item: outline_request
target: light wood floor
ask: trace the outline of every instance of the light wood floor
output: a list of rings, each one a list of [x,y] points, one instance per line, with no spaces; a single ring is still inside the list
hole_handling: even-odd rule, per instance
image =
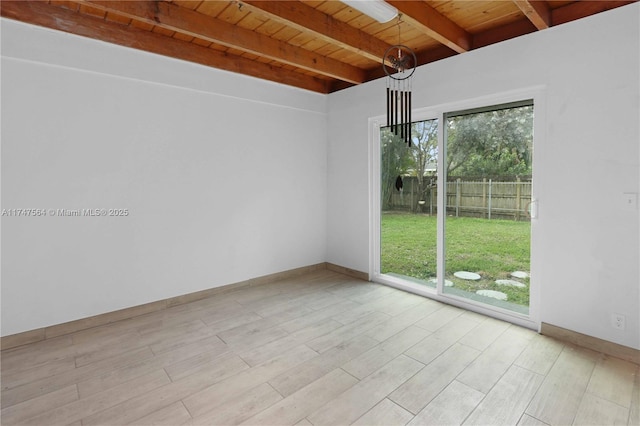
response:
[[[424,424],[541,425],[640,425],[640,366],[557,341],[519,327],[384,286],[363,282],[329,271],[319,271],[301,277],[240,290],[135,318],[2,352],[2,424],[65,425],[182,424],[413,425]]]

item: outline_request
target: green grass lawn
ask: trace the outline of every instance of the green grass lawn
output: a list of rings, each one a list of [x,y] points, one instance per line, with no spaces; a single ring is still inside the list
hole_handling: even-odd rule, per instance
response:
[[[494,282],[498,279],[508,279],[510,273],[517,270],[529,272],[530,246],[530,226],[528,222],[447,217],[446,224],[446,245],[445,278],[454,283],[454,288],[474,293],[480,289],[496,290],[507,294],[509,302],[525,306],[529,305],[529,295],[528,280],[522,281],[528,286],[523,288],[500,286]],[[436,277],[436,217],[403,213],[383,213],[381,227],[381,273],[393,273],[424,280]],[[455,271],[468,271],[480,274],[482,279],[478,281],[461,280],[452,276]]]

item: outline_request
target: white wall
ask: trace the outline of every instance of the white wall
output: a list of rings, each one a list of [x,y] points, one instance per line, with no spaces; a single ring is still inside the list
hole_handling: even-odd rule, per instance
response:
[[[2,24],[2,209],[63,209],[128,208],[129,217],[2,217],[2,336],[326,261],[326,96],[3,19]]]
[[[417,69],[413,89],[414,108],[434,106],[543,85],[546,108],[546,131],[536,146],[535,185],[539,201],[539,217],[532,255],[539,267],[532,271],[541,287],[541,321],[635,348],[640,348],[639,212],[624,209],[623,192],[638,192],[640,188],[639,111],[640,5],[633,4],[584,19],[427,65]],[[370,190],[367,118],[384,115],[384,80],[380,80],[329,95],[328,193],[328,261],[361,271],[369,271],[369,208]],[[611,312],[627,315],[626,331],[614,330],[609,323]]]

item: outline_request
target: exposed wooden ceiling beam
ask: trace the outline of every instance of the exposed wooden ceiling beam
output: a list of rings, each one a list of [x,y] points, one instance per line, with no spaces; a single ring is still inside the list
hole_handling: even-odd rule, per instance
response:
[[[527,19],[521,19],[514,22],[486,30],[473,36],[473,48],[475,49],[497,43],[524,35],[538,31],[531,21]]]
[[[390,46],[387,43],[311,7],[299,1],[277,1],[241,0],[242,4],[259,13],[267,16],[272,19],[303,31],[311,31],[318,37],[338,45],[343,48],[378,62]]]
[[[420,1],[401,1],[389,0],[386,2],[397,8],[402,15],[402,19],[415,28],[419,29],[432,38],[459,53],[465,52],[471,49],[472,45],[472,39],[471,35],[458,25],[441,14],[435,9],[424,2]]]
[[[551,25],[551,15],[549,6],[545,1],[531,0],[512,0],[525,15],[536,27],[539,30],[548,29]]]
[[[580,1],[563,6],[551,11],[551,19],[552,25],[558,25],[575,20],[632,3],[639,1],[637,0],[624,1],[608,0],[604,0],[600,1]]]
[[[598,13],[632,3],[639,1],[637,0],[628,0],[624,1],[608,0],[598,1],[595,0],[591,1],[581,1],[569,4],[550,11],[550,21],[551,25],[557,25],[586,17]],[[508,24],[486,30],[473,36],[473,47],[474,49],[500,42],[534,32],[538,29],[530,19],[521,19]]]
[[[81,4],[89,4],[99,9],[174,31],[247,52],[330,77],[353,83],[361,83],[365,81],[366,76],[364,71],[356,67],[309,51],[272,38],[254,31],[243,28],[189,9],[165,2],[149,1],[113,1],[85,0]]]
[[[89,16],[83,15],[71,10],[41,2],[13,1],[2,1],[0,12],[3,17],[109,42],[120,45],[197,63],[229,71],[248,75],[321,93],[328,93],[328,85],[327,81],[230,54],[151,32]]]

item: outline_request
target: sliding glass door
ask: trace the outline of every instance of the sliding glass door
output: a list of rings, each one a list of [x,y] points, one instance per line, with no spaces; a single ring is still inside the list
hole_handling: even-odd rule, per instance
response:
[[[381,187],[380,242],[380,271],[384,274],[436,289],[437,251],[437,185],[438,119],[432,119],[412,123],[411,129],[411,146],[386,128],[381,129]]]
[[[531,101],[521,102],[444,114],[445,167],[444,171],[445,203],[444,267],[445,277],[452,285],[444,287],[443,293],[524,314],[529,314],[530,262],[531,227],[527,208],[531,202],[533,131],[533,106]]]
[[[427,119],[412,123],[410,146],[383,127],[379,128],[379,168],[379,195],[376,199],[374,217],[377,221],[374,275],[377,280],[459,304],[478,306],[527,318],[530,313],[530,268],[531,227],[529,210],[532,202],[533,160],[533,100],[525,100],[466,110],[430,112]]]

